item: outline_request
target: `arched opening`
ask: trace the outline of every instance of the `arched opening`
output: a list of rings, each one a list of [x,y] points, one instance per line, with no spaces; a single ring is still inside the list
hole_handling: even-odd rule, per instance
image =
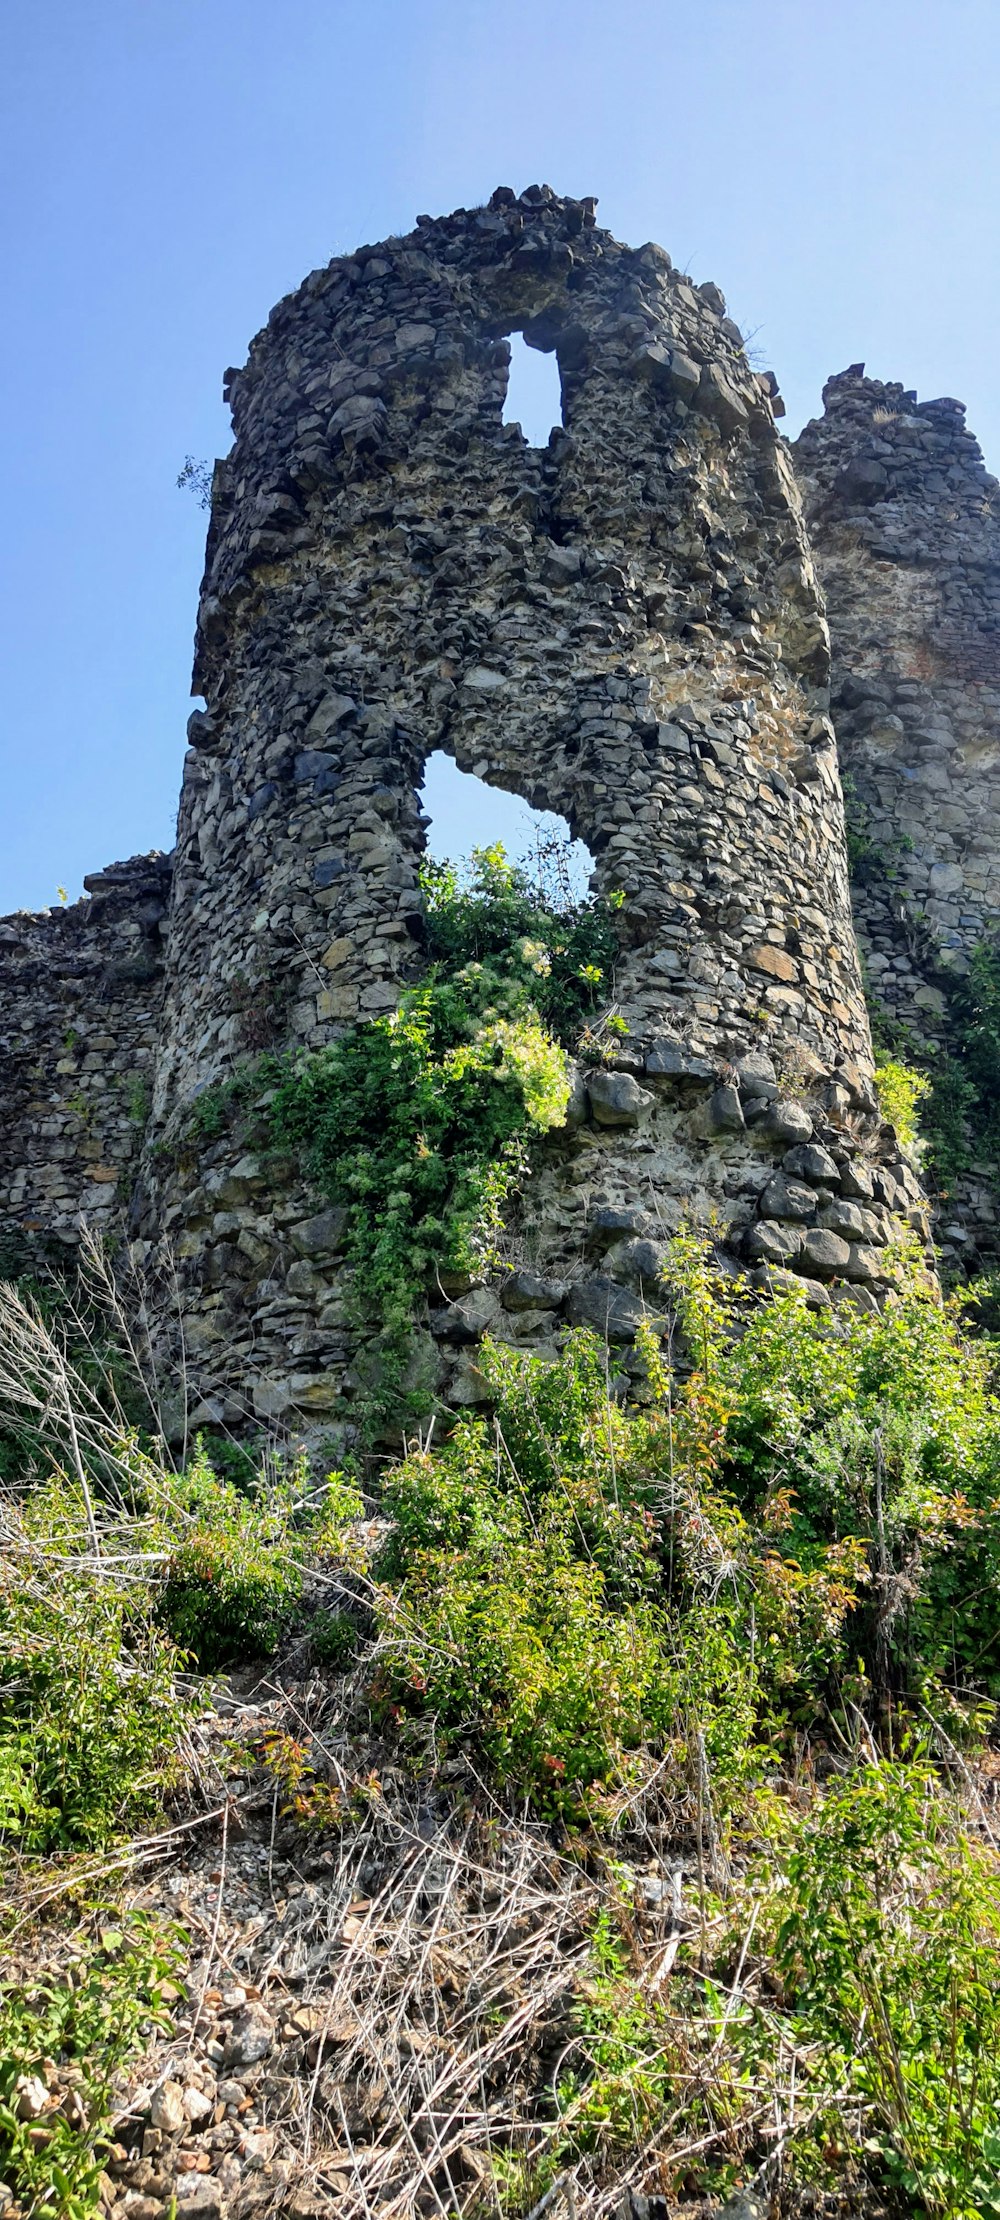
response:
[[[562,395],[558,361],[554,352],[543,352],[528,346],[520,332],[510,334],[511,357],[503,416],[504,424],[517,423],[530,446],[543,447],[547,445],[551,429],[562,424]]]
[[[427,819],[427,851],[436,861],[466,859],[473,849],[502,843],[509,859],[522,864],[538,878],[547,897],[560,907],[581,900],[587,893],[595,862],[583,841],[573,839],[567,821],[556,813],[535,810],[521,797],[487,784],[472,774],[463,773],[448,755],[439,749],[427,759],[420,800]]]

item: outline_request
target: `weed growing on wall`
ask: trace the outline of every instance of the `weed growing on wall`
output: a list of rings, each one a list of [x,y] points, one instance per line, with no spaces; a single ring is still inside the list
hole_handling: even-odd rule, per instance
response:
[[[351,1030],[327,1048],[278,1067],[268,1117],[274,1140],[297,1150],[308,1173],[331,1201],[347,1205],[356,1311],[383,1335],[386,1385],[398,1380],[415,1303],[443,1275],[473,1273],[491,1260],[506,1207],[525,1176],[531,1142],[563,1123],[570,1086],[567,1047],[575,1044],[588,1013],[609,996],[614,949],[613,905],[590,901],[558,908],[498,846],[475,852],[464,877],[448,865],[429,864],[424,873],[429,966],[424,982],[403,992],[393,1013]]]
[[[881,1017],[874,1028],[882,1045],[882,1064],[887,1068],[908,1069],[910,1086],[920,1085],[918,1123],[926,1147],[928,1167],[946,1189],[972,1161],[984,1162],[1000,1173],[1000,942],[984,941],[974,950],[966,975],[942,978],[947,1004],[945,1030],[935,1043],[916,1039],[908,1029]]]
[[[474,851],[465,871],[448,862],[426,861],[421,874],[427,917],[427,952],[439,978],[461,976],[468,965],[482,965],[520,989],[529,989],[531,1005],[543,1024],[564,1047],[572,1051],[587,1020],[599,1003],[609,1001],[618,946],[614,920],[624,901],[622,894],[574,902],[561,886],[557,869],[548,890],[522,867],[509,862],[501,844]]]
[[[872,837],[867,810],[858,792],[856,782],[849,774],[841,780],[845,811],[845,835],[849,876],[854,884],[863,887],[875,884],[897,885],[900,876],[899,859],[913,851],[913,840],[905,833],[880,842]]]
[[[883,1113],[895,1124],[905,1147],[924,1143],[926,1170],[946,1189],[976,1159],[1000,1171],[1000,940],[986,937],[974,950],[964,974],[936,968],[936,979],[947,1002],[940,1036],[930,1040],[880,1006],[868,988],[867,996],[880,1073],[875,1074]],[[852,779],[844,778],[846,834],[850,875],[854,885],[894,887],[899,882],[899,859],[913,844],[904,837],[882,845],[872,838],[866,813]],[[936,945],[924,926],[923,958],[935,965]]]
[[[920,1106],[931,1093],[931,1082],[925,1075],[898,1059],[877,1053],[874,1080],[881,1115],[893,1126],[901,1147],[912,1157],[919,1153],[921,1140]]]

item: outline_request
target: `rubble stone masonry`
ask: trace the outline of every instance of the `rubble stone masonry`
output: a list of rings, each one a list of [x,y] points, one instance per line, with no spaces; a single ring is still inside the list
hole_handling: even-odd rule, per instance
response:
[[[769,1285],[794,1272],[816,1303],[878,1300],[886,1244],[902,1221],[926,1230],[919,1184],[874,1106],[871,1044],[848,886],[843,800],[830,701],[830,639],[773,377],[752,370],[717,287],[691,284],[659,246],[625,247],[595,225],[594,205],[537,188],[435,221],[319,269],[274,310],[242,370],[227,372],[235,445],[215,474],[191,718],[165,952],[162,1012],[102,949],[102,934],[153,933],[151,907],[103,874],[88,906],[6,927],[32,955],[1,947],[0,1005],[31,1040],[31,1085],[15,1097],[32,1131],[26,1176],[0,1165],[5,1215],[15,1225],[94,1215],[95,1175],[71,1116],[65,1035],[87,1041],[87,1073],[104,1096],[157,1037],[152,1108],[128,1222],[151,1278],[154,1339],[181,1320],[197,1419],[322,1421],[349,1408],[360,1378],[339,1250],[343,1222],[288,1164],[246,1150],[237,1122],[199,1136],[196,1103],[259,1048],[317,1047],[392,1006],[421,970],[421,772],[432,751],[564,818],[594,856],[596,890],[625,890],[614,1000],[629,1029],[611,1066],[579,1073],[565,1130],[547,1142],[510,1235],[510,1268],[488,1284],[431,1301],[419,1333],[437,1391],[453,1403],[477,1399],[474,1345],[481,1332],[550,1352],[567,1323],[592,1322],[629,1355],[668,1235],[685,1218],[712,1228],[721,1263]],[[986,793],[997,725],[984,601],[986,480],[950,403],[890,418],[848,372],[796,448],[835,622],[835,671],[852,774],[901,830],[917,773],[934,797],[934,839],[914,848],[946,944],[964,948],[998,901]],[[512,332],[559,360],[563,422],[539,450],[503,419]],[[106,1186],[132,1181],[134,1130],[110,1106],[93,1128]],[[98,982],[117,1019],[81,1030],[65,1016]],[[911,525],[927,472],[933,516],[917,559]],[[951,505],[948,564],[939,561],[937,514]],[[964,715],[972,682],[985,715],[973,732]],[[83,968],[55,993],[61,951]],[[59,1110],[42,1114],[41,1070]]]
[[[919,402],[914,391],[866,377],[855,364],[824,387],[824,417],[807,425],[792,450],[827,604],[833,643],[832,695],[840,762],[868,863],[854,891],[854,913],[872,1002],[911,1037],[931,1042],[947,1028],[947,982],[967,967],[971,950],[1000,925],[1000,489],[966,424],[963,404],[948,397]],[[999,1246],[993,1183],[986,1168],[961,1177],[944,1229],[946,1250],[993,1263]]]
[[[153,1059],[159,1030],[163,973],[162,927],[170,884],[170,859],[150,854],[87,876],[88,899],[36,915],[21,913],[0,922],[0,1062],[2,1097],[0,1125],[0,1235],[41,1236],[73,1244],[83,1216],[97,1231],[120,1220],[131,1190],[151,1094]]]

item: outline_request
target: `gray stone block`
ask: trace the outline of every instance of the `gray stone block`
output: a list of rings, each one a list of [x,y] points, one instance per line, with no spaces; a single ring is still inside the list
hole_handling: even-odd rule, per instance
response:
[[[652,1102],[652,1096],[642,1088],[629,1072],[598,1070],[587,1075],[586,1086],[592,1112],[597,1124],[608,1127],[637,1126],[642,1113]]]
[[[654,1323],[652,1315],[638,1298],[622,1289],[614,1280],[604,1275],[596,1275],[573,1284],[568,1297],[567,1315],[571,1325],[592,1327],[611,1343],[625,1343],[633,1340],[640,1322],[647,1317]]]
[[[551,1308],[558,1309],[564,1301],[567,1293],[567,1282],[560,1280],[553,1280],[528,1270],[522,1270],[511,1274],[503,1283],[501,1290],[501,1301],[505,1310],[512,1312]]]
[[[788,1144],[801,1144],[809,1141],[813,1132],[813,1121],[803,1104],[789,1097],[779,1097],[769,1108],[762,1130],[776,1142]]]
[[[716,1089],[707,1103],[706,1118],[709,1129],[717,1133],[735,1133],[743,1130],[745,1122],[738,1089],[735,1085],[727,1084]]]
[[[783,1157],[783,1170],[791,1177],[819,1185],[837,1183],[840,1177],[839,1168],[829,1152],[818,1143],[813,1142],[791,1148]]]
[[[779,1173],[767,1183],[760,1200],[761,1217],[792,1220],[807,1223],[815,1218],[818,1206],[815,1192],[804,1184]]]
[[[834,1232],[820,1228],[810,1228],[805,1234],[800,1255],[801,1269],[822,1279],[830,1278],[845,1273],[851,1260],[851,1245]]]

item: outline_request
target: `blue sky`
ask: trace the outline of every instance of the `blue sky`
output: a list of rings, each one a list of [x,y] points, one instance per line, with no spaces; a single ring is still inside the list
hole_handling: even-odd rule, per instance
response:
[[[5,212],[0,417],[6,447],[0,593],[3,808],[0,818],[0,911],[52,902],[60,884],[77,894],[84,870],[172,838],[205,516],[174,484],[186,453],[210,457],[229,446],[220,374],[239,362],[274,301],[332,254],[410,227],[416,214],[476,203],[500,183],[599,195],[599,220],[633,244],[656,238],[699,279],[715,278],[762,362],[778,370],[792,429],[819,408],[823,377],[856,359],[929,395],[958,394],[994,468],[1000,468],[998,225],[1000,6],[983,0],[439,0],[7,0],[0,37],[0,201]],[[454,805],[448,846],[470,830]]]

